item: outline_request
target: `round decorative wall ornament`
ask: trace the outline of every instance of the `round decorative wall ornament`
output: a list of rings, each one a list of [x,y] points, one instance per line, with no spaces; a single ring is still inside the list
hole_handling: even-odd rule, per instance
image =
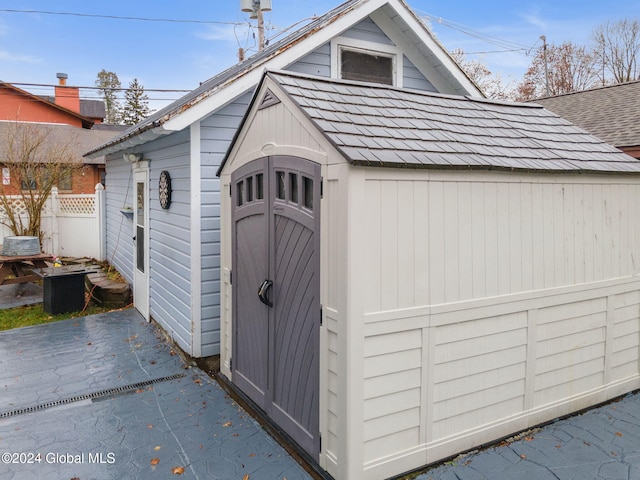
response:
[[[161,171],[159,179],[159,200],[161,208],[165,210],[169,208],[171,201],[171,180],[170,175],[168,171]]]

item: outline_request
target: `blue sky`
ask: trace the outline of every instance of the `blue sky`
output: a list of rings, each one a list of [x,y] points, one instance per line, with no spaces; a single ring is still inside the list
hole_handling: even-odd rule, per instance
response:
[[[0,0],[0,80],[18,84],[56,84],[56,72],[68,73],[68,85],[93,86],[98,72],[103,69],[117,73],[124,88],[136,77],[146,89],[193,89],[201,82],[236,63],[238,47],[250,48],[255,44],[248,27],[250,20],[240,9],[240,0],[111,0],[107,2],[91,2],[76,0]],[[524,51],[506,52],[502,50],[525,49],[539,45],[541,35],[545,35],[549,43],[561,44],[564,40],[586,45],[594,28],[605,21],[640,17],[640,2],[636,0],[594,1],[590,0],[518,1],[487,0],[483,2],[464,0],[408,0],[409,5],[421,16],[427,17],[438,38],[447,49],[461,48],[468,52],[490,52],[479,54],[493,72],[501,74],[506,81],[518,81],[532,60]],[[340,4],[342,0],[272,0],[273,10],[265,14],[269,38],[297,22],[317,14],[322,14]],[[114,19],[83,16],[12,12],[7,10],[35,10],[76,14],[203,21],[213,23],[192,23]],[[39,94],[51,94],[52,88],[21,86],[26,90]],[[176,98],[181,95],[149,92],[151,99]],[[81,95],[88,97],[93,93],[86,89]],[[164,103],[153,101],[152,106],[159,107]]]

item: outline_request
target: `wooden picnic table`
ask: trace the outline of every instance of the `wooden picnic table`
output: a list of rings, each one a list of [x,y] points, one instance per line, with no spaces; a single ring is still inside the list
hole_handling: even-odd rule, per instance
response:
[[[48,268],[47,261],[51,261],[53,257],[48,254],[39,254],[28,256],[6,256],[0,255],[0,285],[32,282],[41,279],[38,275],[33,274],[28,271],[37,268]],[[11,274],[16,278],[6,278]]]

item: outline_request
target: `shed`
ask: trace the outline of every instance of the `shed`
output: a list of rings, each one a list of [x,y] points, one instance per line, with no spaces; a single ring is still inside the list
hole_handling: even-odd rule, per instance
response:
[[[640,218],[640,163],[538,105],[507,103],[274,71],[265,73],[220,170],[221,203],[221,371],[335,479],[381,479],[397,475],[640,388]]]

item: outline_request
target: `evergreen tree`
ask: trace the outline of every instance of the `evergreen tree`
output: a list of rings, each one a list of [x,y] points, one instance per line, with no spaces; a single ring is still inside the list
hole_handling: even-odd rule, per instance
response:
[[[113,72],[109,72],[103,69],[97,74],[97,78],[95,84],[101,91],[105,104],[106,113],[105,118],[105,123],[112,124],[120,124],[120,105],[118,101],[118,92],[121,86],[118,76]]]
[[[137,78],[134,78],[125,92],[125,96],[124,105],[122,111],[122,122],[126,125],[132,125],[136,124],[148,116],[151,112],[148,104],[149,102],[148,96],[144,93],[144,87],[139,83]]]

